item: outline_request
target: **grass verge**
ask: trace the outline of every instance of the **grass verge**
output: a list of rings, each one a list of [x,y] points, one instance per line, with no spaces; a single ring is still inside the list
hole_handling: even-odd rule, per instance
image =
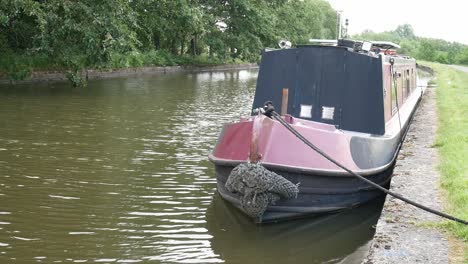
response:
[[[437,99],[438,116],[439,122],[435,147],[437,147],[440,155],[440,163],[438,168],[441,173],[441,178],[440,183],[445,192],[446,207],[449,213],[464,220],[468,219],[468,73],[453,69],[444,65],[431,63],[427,64],[436,71],[436,79],[435,79]],[[456,223],[452,221],[446,221],[441,225],[454,233],[452,234],[464,242],[465,254],[465,260],[468,259],[467,252],[468,230],[468,226]]]

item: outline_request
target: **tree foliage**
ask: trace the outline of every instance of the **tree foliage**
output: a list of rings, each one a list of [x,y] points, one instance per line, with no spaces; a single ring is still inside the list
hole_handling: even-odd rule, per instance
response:
[[[111,1],[81,0],[0,0],[0,54],[24,54],[47,57],[49,64],[75,71],[85,68],[107,67],[117,61],[122,61],[122,65],[132,65],[129,58],[140,58],[140,53],[185,56],[205,55],[216,60],[225,61],[231,59],[238,59],[246,61],[257,61],[263,47],[276,46],[279,40],[285,38],[294,43],[303,43],[309,38],[334,37],[336,28],[336,13],[325,0],[136,0],[115,0]]]

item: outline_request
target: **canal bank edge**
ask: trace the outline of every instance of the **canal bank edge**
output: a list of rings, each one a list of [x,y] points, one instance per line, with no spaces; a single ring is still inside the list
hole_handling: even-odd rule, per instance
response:
[[[93,69],[83,70],[80,75],[88,80],[105,79],[121,77],[129,77],[141,75],[146,75],[161,74],[181,72],[193,72],[214,71],[242,69],[258,68],[258,64],[254,63],[249,63],[247,64],[230,64],[203,66],[167,66],[161,67],[157,66],[151,67],[126,68],[122,69],[101,70]],[[6,75],[0,74],[0,84],[42,82],[47,82],[68,81],[65,71],[34,71],[28,77],[23,80],[17,80],[13,81]]]
[[[449,263],[449,235],[443,230],[429,227],[430,223],[441,223],[442,219],[405,203],[391,196],[387,196],[383,210],[376,227],[376,231],[367,258],[362,262],[366,264],[397,263]],[[439,158],[437,149],[433,147],[436,139],[437,123],[436,88],[427,88],[407,135],[396,164],[391,184],[391,190],[403,196],[437,210],[443,211],[439,182],[440,176],[437,166]]]

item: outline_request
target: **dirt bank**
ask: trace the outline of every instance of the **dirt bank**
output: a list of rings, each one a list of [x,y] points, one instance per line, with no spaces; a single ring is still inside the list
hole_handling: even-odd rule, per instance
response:
[[[178,66],[156,67],[146,67],[132,68],[109,70],[94,70],[92,69],[81,72],[83,76],[87,76],[88,80],[122,77],[128,77],[141,75],[162,74],[177,72],[189,72],[212,71],[234,69],[238,69],[257,68],[258,64],[226,64],[228,65],[205,66]],[[53,81],[67,81],[66,73],[59,71],[54,72],[48,71],[34,71],[29,77],[24,80],[14,82],[17,83],[44,82]],[[0,84],[8,84],[12,81],[6,76],[0,74]]]
[[[441,222],[441,218],[416,208],[392,197],[387,196],[384,208],[378,223],[369,254],[363,263],[449,263],[449,253],[448,236],[444,231],[428,227],[428,223]],[[412,124],[407,135],[396,165],[391,185],[391,190],[417,202],[438,210],[442,210],[442,203],[439,192],[439,174],[437,169],[438,159],[437,149],[432,147],[435,141],[437,125],[436,100],[435,88],[428,88],[416,113]]]

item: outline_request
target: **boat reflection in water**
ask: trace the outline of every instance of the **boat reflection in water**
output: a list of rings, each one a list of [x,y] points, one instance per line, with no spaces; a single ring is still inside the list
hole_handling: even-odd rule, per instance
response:
[[[361,263],[368,251],[369,244],[375,232],[374,227],[379,218],[385,197],[381,196],[373,201],[352,210],[346,210],[339,213],[298,220],[272,224],[256,225],[245,215],[229,203],[225,201],[216,193],[213,202],[207,212],[207,226],[209,233],[213,236],[211,248],[227,263]]]

